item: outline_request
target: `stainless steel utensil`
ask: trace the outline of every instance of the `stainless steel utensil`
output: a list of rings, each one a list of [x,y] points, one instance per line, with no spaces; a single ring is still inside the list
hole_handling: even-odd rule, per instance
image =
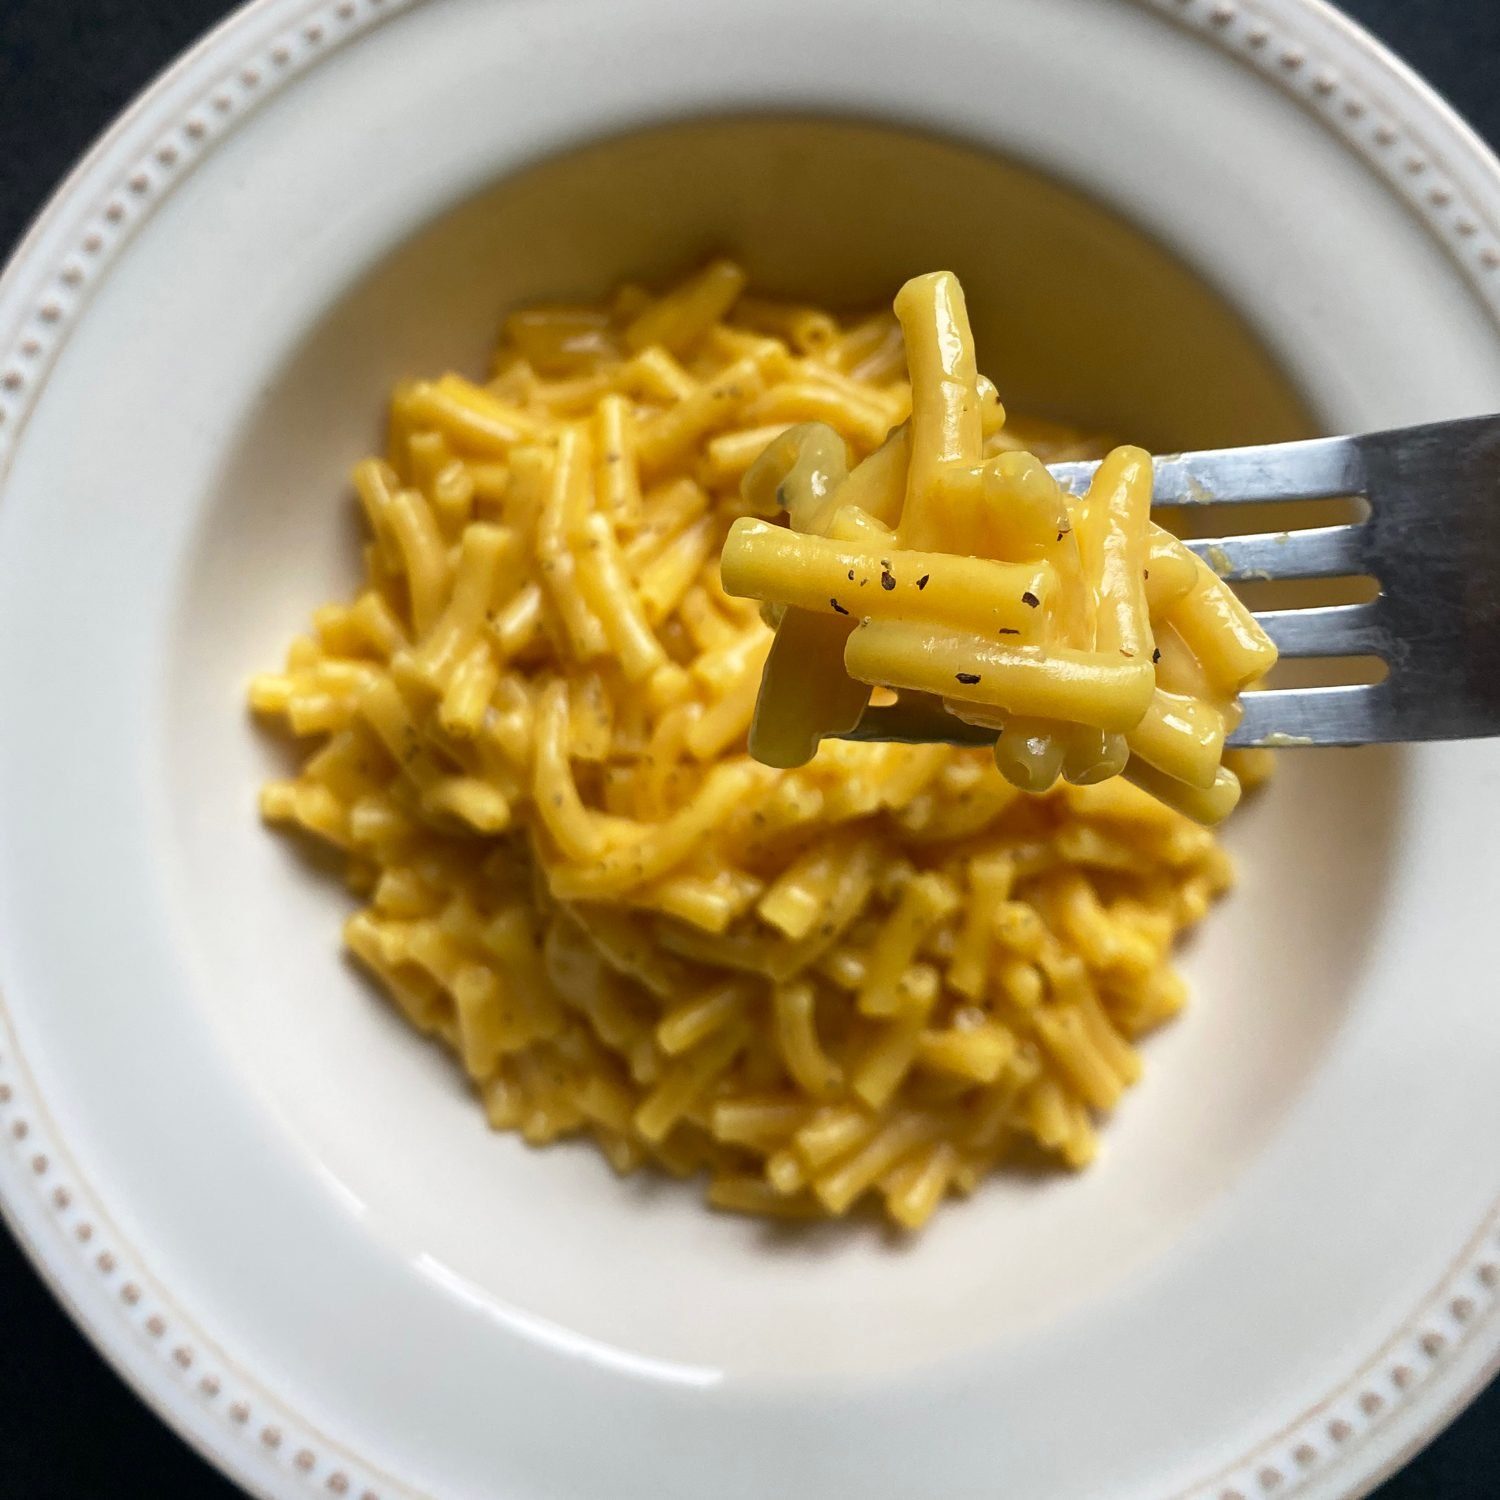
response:
[[[1344,524],[1186,542],[1227,581],[1368,576],[1378,582],[1379,594],[1367,602],[1258,612],[1256,617],[1285,658],[1379,657],[1389,670],[1382,682],[1262,690],[1243,697],[1244,717],[1228,743],[1237,746],[1331,745],[1474,738],[1500,734],[1500,418],[1498,414],[1352,436],[1163,456],[1155,460],[1154,505],[1215,509],[1255,503],[1366,498],[1368,518]],[[871,708],[848,738],[985,743],[994,735],[954,719],[939,734],[913,728],[900,708]],[[1069,494],[1083,494],[1098,464],[1074,461],[1049,467]]]

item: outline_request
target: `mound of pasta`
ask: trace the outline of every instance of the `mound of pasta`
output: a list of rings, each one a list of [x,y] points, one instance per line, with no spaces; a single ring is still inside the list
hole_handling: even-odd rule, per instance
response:
[[[1226,735],[1239,718],[1238,696],[1274,666],[1276,647],[1211,568],[1150,519],[1153,473],[1150,455],[1126,446],[1107,454],[1082,499],[1071,501],[1036,457],[1020,450],[986,456],[986,436],[1003,432],[1006,418],[993,386],[979,376],[963,293],[952,273],[938,272],[908,281],[895,300],[910,372],[912,416],[852,472],[840,434],[812,423],[783,434],[749,472],[745,493],[763,509],[769,496],[789,513],[791,531],[747,516],[734,523],[722,556],[725,588],[773,607],[777,630],[749,743],[757,758],[783,769],[807,763],[825,736],[855,729],[876,686],[896,690],[903,712],[885,719],[913,737],[943,732],[942,714],[993,730],[995,764],[1010,782],[1029,792],[1045,791],[1060,777],[1085,785],[1120,774],[1205,824],[1223,820],[1240,799],[1240,780],[1223,762]]]
[[[354,471],[368,529],[363,582],[351,600],[323,605],[278,672],[254,679],[251,704],[307,744],[299,774],[264,787],[263,814],[340,850],[358,906],[344,928],[347,946],[414,1026],[454,1050],[493,1124],[535,1144],[585,1136],[622,1172],[650,1163],[678,1175],[705,1174],[710,1203],[755,1215],[836,1216],[868,1203],[908,1228],[1018,1155],[1081,1167],[1096,1151],[1095,1125],[1141,1072],[1135,1040],[1184,1003],[1171,945],[1229,882],[1229,864],[1208,831],[1120,778],[1026,796],[1000,774],[988,749],[827,741],[798,768],[772,769],[746,753],[764,663],[799,628],[831,641],[799,595],[775,637],[755,605],[722,588],[718,555],[734,521],[775,506],[746,472],[794,426],[824,423],[860,486],[911,412],[902,327],[888,313],[842,322],[820,311],[746,296],[740,268],[718,261],[662,296],[626,285],[606,305],[530,309],[510,318],[489,380],[448,375],[399,387],[392,401],[388,452]],[[991,403],[985,449],[1087,457],[1088,446],[1045,426],[999,425]],[[1028,563],[1044,598],[1056,597],[1036,558]],[[800,438],[786,472],[815,456]]]

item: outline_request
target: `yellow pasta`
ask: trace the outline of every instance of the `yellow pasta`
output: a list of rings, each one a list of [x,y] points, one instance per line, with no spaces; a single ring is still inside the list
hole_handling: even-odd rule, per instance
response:
[[[995,731],[994,764],[1009,782],[1030,793],[1046,792],[1061,776],[1081,786],[1123,775],[1192,817],[1217,822],[1238,802],[1239,780],[1223,763],[1224,739],[1240,693],[1271,669],[1277,652],[1251,615],[1207,566],[1151,521],[1152,462],[1140,449],[1121,447],[1106,455],[1081,501],[1066,498],[1036,457],[1012,446],[994,389],[979,376],[962,290],[949,272],[908,281],[895,298],[911,385],[911,419],[849,473],[835,433],[812,422],[774,441],[745,477],[747,508],[764,515],[770,488],[788,515],[789,529],[749,516],[734,523],[722,557],[726,590],[761,602],[778,629],[757,707],[749,748],[767,764],[788,769],[811,761],[822,738],[850,732],[862,714],[871,688],[890,690],[910,708],[905,721],[941,735],[940,712]],[[876,343],[870,324],[829,346],[859,368]],[[840,387],[842,429],[868,443],[856,401]],[[814,504],[806,501],[807,450],[824,476]],[[795,399],[783,414],[817,419],[815,403]],[[809,613],[834,613],[842,623],[811,625]]]
[[[632,286],[601,306],[550,306],[512,314],[487,383],[448,374],[395,392],[387,454],[357,467],[353,484],[369,530],[365,579],[351,602],[321,606],[280,670],[252,681],[252,708],[308,741],[299,775],[263,789],[263,815],[338,849],[356,903],[344,940],[415,1028],[451,1050],[492,1125],[537,1146],[570,1135],[592,1139],[613,1170],[705,1175],[707,1202],[730,1212],[795,1219],[848,1215],[867,1205],[911,1230],[1021,1149],[1076,1168],[1097,1150],[1096,1123],[1140,1072],[1135,1040],[1184,1003],[1169,948],[1229,880],[1225,858],[1192,818],[1213,818],[1236,793],[1219,764],[1230,696],[1264,669],[1264,654],[1228,592],[1173,540],[1143,521],[1139,459],[1113,459],[1071,550],[1056,545],[1070,515],[1037,460],[1016,450],[994,391],[974,374],[956,287],[927,282],[900,304],[914,346],[909,390],[901,323],[888,313],[846,322],[816,308],[744,296],[741,269],[721,260],[660,297]],[[929,694],[912,711],[1003,715],[1015,700],[1016,777],[1057,766],[1076,781],[1129,750],[1127,777],[1021,795],[985,750],[837,741],[893,675]],[[743,598],[774,580],[779,630]],[[953,681],[977,666],[993,684]]]

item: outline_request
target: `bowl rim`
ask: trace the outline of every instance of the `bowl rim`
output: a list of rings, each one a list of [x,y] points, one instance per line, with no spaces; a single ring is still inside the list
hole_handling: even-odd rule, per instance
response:
[[[356,1476],[366,1476],[387,1495],[409,1492],[404,1482],[376,1470],[242,1373],[149,1271],[149,1253],[128,1245],[75,1164],[26,1064],[4,997],[0,994],[0,1118],[16,1150],[0,1158],[0,1215],[60,1304],[142,1401],[200,1453],[253,1495],[304,1493],[309,1482],[335,1494],[377,1495]],[[343,45],[427,0],[247,0],[161,72],[97,139],[50,196],[16,245],[0,277],[0,488],[58,351],[114,257],[193,166],[258,106]],[[1500,160],[1436,90],[1329,0],[1115,0],[1163,16],[1228,54],[1303,106],[1382,179],[1447,253],[1480,301],[1500,323]],[[1266,1491],[1301,1477],[1271,1463],[1272,1452],[1298,1454],[1303,1429],[1319,1423],[1344,1453],[1341,1496],[1364,1496],[1434,1437],[1500,1370],[1499,1298],[1478,1309],[1461,1287],[1500,1284],[1494,1252],[1499,1200],[1430,1291],[1350,1377],[1233,1462],[1176,1493],[1174,1500],[1211,1491],[1239,1500],[1246,1473]],[[1439,1359],[1463,1346],[1480,1354],[1443,1379],[1443,1395],[1411,1414],[1428,1382],[1415,1382],[1399,1351],[1414,1336]],[[1363,1443],[1405,1409],[1412,1429],[1395,1446]],[[102,1276],[113,1284],[112,1314],[79,1289]],[[1323,1424],[1331,1403],[1353,1396],[1353,1417]],[[188,1378],[199,1349],[225,1372]],[[267,1446],[293,1455],[273,1472],[263,1464]],[[51,1219],[72,1232],[43,1238],[39,1226]],[[139,1359],[142,1332],[152,1360]]]

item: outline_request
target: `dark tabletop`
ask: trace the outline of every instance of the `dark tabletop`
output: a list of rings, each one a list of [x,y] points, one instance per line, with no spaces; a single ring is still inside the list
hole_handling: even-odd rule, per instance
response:
[[[0,1228],[0,1500],[163,1500],[179,1496],[232,1500],[239,1491],[206,1466],[134,1399],[61,1312]],[[231,8],[221,0],[0,0],[0,248],[14,242],[59,178],[102,128],[165,63]],[[1344,8],[1396,49],[1460,109],[1492,145],[1500,146],[1500,0],[1344,0]],[[1380,1500],[1496,1500],[1500,1495],[1500,1386],[1498,1381],[1416,1461],[1377,1492]]]

